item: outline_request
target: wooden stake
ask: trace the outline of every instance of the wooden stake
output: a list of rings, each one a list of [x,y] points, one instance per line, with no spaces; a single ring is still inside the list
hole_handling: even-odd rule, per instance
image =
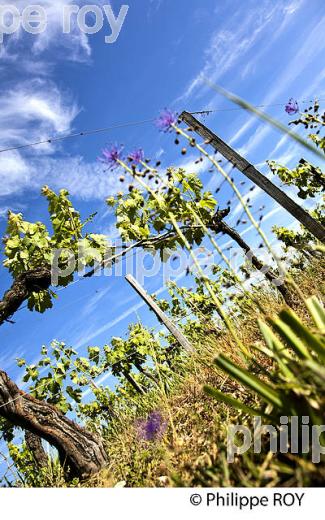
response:
[[[135,279],[132,275],[127,275],[125,278],[127,281],[152,310],[169,331],[175,338],[178,342],[185,350],[193,353],[194,349],[192,345],[178,328],[167,316],[159,307],[157,304],[149,295],[144,289]]]
[[[311,215],[295,202],[243,157],[198,120],[191,114],[187,112],[183,112],[179,118],[188,125],[199,135],[206,140],[224,157],[229,161],[240,171],[255,184],[259,187],[285,209],[307,229],[311,233],[321,242],[325,243],[325,228],[311,216]]]

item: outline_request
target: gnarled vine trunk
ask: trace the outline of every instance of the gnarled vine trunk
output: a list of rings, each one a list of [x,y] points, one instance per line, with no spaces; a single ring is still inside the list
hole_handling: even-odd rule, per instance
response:
[[[50,267],[44,266],[22,273],[16,277],[10,289],[4,294],[3,298],[0,302],[0,326],[13,315],[19,308],[24,301],[28,299],[33,292],[39,293],[38,292],[48,289],[51,283],[51,271]]]
[[[39,468],[46,468],[49,462],[49,458],[44,449],[41,438],[36,435],[30,431],[26,430],[25,435],[26,448],[30,451],[33,457],[34,461]]]
[[[35,435],[46,440],[58,450],[61,459],[69,469],[69,475],[85,478],[97,473],[107,463],[107,456],[100,437],[88,431],[69,419],[53,405],[36,399],[20,390],[14,382],[10,379],[6,373],[0,370],[0,415],[10,421],[13,425],[21,427]]]

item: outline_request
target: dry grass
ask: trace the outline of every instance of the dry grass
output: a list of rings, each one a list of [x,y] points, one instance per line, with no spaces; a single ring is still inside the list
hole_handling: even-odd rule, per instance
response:
[[[251,404],[259,405],[245,389],[220,372],[213,364],[213,360],[218,352],[226,353],[235,363],[242,364],[237,346],[228,333],[210,335],[197,345],[196,353],[187,363],[185,373],[176,375],[172,390],[168,396],[156,392],[148,395],[145,407],[158,408],[169,421],[169,428],[162,440],[154,442],[146,442],[139,439],[134,417],[140,412],[131,408],[119,417],[119,427],[107,439],[107,443],[110,462],[107,470],[97,480],[96,485],[105,486],[123,485],[129,487],[204,486],[235,486],[316,485],[324,479],[325,472],[322,465],[315,466],[308,462],[293,456],[284,457],[270,456],[267,451],[260,455],[248,454],[240,460],[240,464],[229,465],[226,460],[226,444],[227,424],[239,422],[243,424],[251,422],[248,417],[239,416],[239,412],[213,400],[204,394],[202,386],[208,384]],[[296,273],[296,280],[306,297],[314,293],[323,298],[325,274],[324,264],[319,261],[313,261],[305,271]],[[257,319],[261,315],[255,311],[246,312],[237,319],[236,329],[241,340],[247,347],[262,340],[257,324]],[[284,304],[274,291],[259,289],[259,302],[270,316],[279,311]],[[301,301],[296,310],[300,316],[307,319],[307,314]],[[264,362],[259,356],[259,362]]]

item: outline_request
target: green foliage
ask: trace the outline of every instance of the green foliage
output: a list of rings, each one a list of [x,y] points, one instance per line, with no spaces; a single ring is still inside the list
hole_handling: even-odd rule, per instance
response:
[[[139,323],[129,326],[129,334],[126,340],[121,338],[112,338],[111,345],[104,348],[105,356],[105,365],[111,366],[112,374],[119,379],[121,384],[117,387],[117,393],[126,397],[129,392],[134,397],[139,394],[148,392],[159,384],[159,378],[156,370],[158,366],[161,374],[168,370],[166,363],[166,358],[167,352],[149,330]]]
[[[10,456],[14,463],[20,478],[24,487],[36,487],[40,488],[45,487],[50,487],[67,486],[64,476],[62,465],[60,463],[58,456],[48,459],[48,465],[44,467],[39,467],[35,461],[32,452],[27,449],[25,442],[20,446],[10,443],[8,446]],[[70,482],[70,487],[76,487],[78,484],[77,478]]]
[[[319,197],[324,192],[325,186],[325,175],[322,169],[313,165],[305,159],[301,159],[296,168],[292,169],[280,165],[272,161],[268,161],[269,166],[273,174],[278,175],[284,184],[298,188],[298,196],[303,199]],[[305,130],[312,129],[313,133],[309,134],[308,138],[312,140],[317,146],[325,152],[325,138],[320,135],[325,126],[325,112],[320,116],[319,109],[319,104],[316,100],[314,105],[310,107],[296,120],[290,122],[289,124],[302,125]],[[299,232],[276,226],[273,229],[278,239],[284,243],[286,252],[289,247],[304,251],[310,249],[310,245],[315,243],[315,237],[301,225]],[[324,211],[324,202],[318,202],[315,208],[309,213],[323,225],[325,224]]]
[[[289,124],[298,126],[301,125],[303,126],[305,130],[313,130],[308,136],[316,145],[318,147],[325,153],[325,136],[320,135],[325,126],[325,113],[320,114],[320,106],[318,101],[316,100],[313,106],[309,107],[299,118],[295,120],[290,122]]]
[[[121,236],[125,241],[146,239],[145,238],[149,238],[150,232],[148,224],[149,214],[149,209],[146,208],[144,198],[139,190],[133,190],[126,198],[122,198],[122,196],[118,196],[116,200],[116,209],[117,227],[120,232]],[[112,206],[112,199],[108,199],[108,205]]]
[[[315,297],[306,302],[314,326],[307,327],[293,311],[288,309],[282,311],[277,318],[269,319],[269,325],[262,321],[258,322],[266,345],[259,346],[259,350],[270,360],[274,367],[266,379],[256,376],[252,372],[235,364],[228,358],[221,353],[215,360],[216,365],[230,376],[256,395],[266,404],[258,409],[250,409],[242,402],[233,398],[229,400],[227,396],[210,387],[205,387],[206,393],[221,401],[253,415],[267,416],[277,427],[279,416],[307,416],[311,418],[312,424],[319,425],[323,423],[325,408],[324,394],[325,388],[324,378],[325,372],[325,312],[320,303]]]
[[[201,219],[210,225],[218,204],[210,192],[204,192],[202,183],[196,174],[186,173],[184,169],[174,170],[168,168],[163,189],[156,190],[155,197],[150,193],[146,194],[137,189],[126,195],[119,194],[114,200],[111,196],[107,201],[108,205],[115,208],[117,220],[117,227],[124,241],[137,240],[146,241],[146,239],[159,236],[165,239],[151,242],[150,246],[160,251],[163,260],[167,260],[166,253],[164,256],[161,250],[174,249],[179,245],[183,246],[176,234],[168,216],[171,211],[182,227],[182,231],[190,244],[200,245],[204,237],[204,230],[197,223],[191,210],[199,211]]]
[[[241,376],[239,390],[230,394],[232,387],[231,378],[220,378],[220,390],[210,388],[210,393],[225,407],[218,410],[215,426],[218,431],[218,450],[214,458],[209,452],[214,424],[212,403],[207,409],[206,398],[201,395],[201,383],[216,384],[214,369],[208,366],[211,354],[207,355],[211,339],[216,341],[217,350],[225,351],[224,334],[208,337],[208,322],[203,323],[202,318],[188,321],[184,313],[186,306],[183,300],[197,303],[207,312],[206,303],[199,293],[171,284],[171,299],[161,301],[161,306],[175,319],[182,318],[179,323],[189,338],[194,339],[197,348],[202,347],[193,358],[182,354],[173,343],[173,338],[166,338],[169,345],[163,347],[153,333],[139,324],[130,327],[129,335],[125,338],[113,338],[110,345],[103,348],[91,346],[82,357],[65,345],[56,342],[49,348],[43,346],[39,363],[26,368],[26,373],[33,386],[45,378],[47,390],[42,398],[58,402],[64,408],[64,399],[75,404],[74,411],[89,430],[95,430],[106,439],[110,457],[114,453],[113,481],[124,480],[130,485],[146,485],[162,475],[168,475],[178,485],[184,485],[184,477],[189,485],[206,485],[217,482],[216,474],[222,471],[222,457],[226,435],[222,429],[231,420],[236,420],[237,411],[275,418],[281,411],[276,406],[289,406],[284,398],[296,399],[302,414],[305,399],[313,405],[322,402],[320,395],[310,390],[309,384],[325,375],[320,363],[309,365],[316,357],[310,360],[304,348],[304,342],[316,349],[325,325],[322,307],[314,300],[307,301],[315,322],[312,328],[312,336],[307,328],[296,322],[291,314],[286,323],[297,330],[301,339],[296,346],[298,354],[293,355],[293,345],[288,347],[270,327],[264,323],[264,333],[269,342],[257,346],[266,357],[289,351],[289,358],[278,369],[263,371],[264,363],[260,366],[252,366],[245,375],[236,361],[224,356],[224,368],[228,370],[227,375],[233,372]],[[146,415],[153,407],[175,406],[171,412],[179,437],[169,443],[141,446],[136,437],[136,423],[138,418]],[[16,466],[25,481],[24,485],[51,485],[57,474],[55,470],[38,471],[24,445],[15,446],[13,453]],[[240,464],[240,475],[233,476],[232,485],[248,485],[253,483],[257,469],[264,461],[260,458],[257,462],[248,460]],[[90,397],[82,403],[69,395],[68,386],[84,389]],[[58,394],[54,398],[53,391],[47,382],[62,377],[63,381]],[[286,369],[293,373],[300,386],[297,397],[291,379],[285,380]],[[176,383],[184,379],[184,386],[176,403],[173,391]],[[129,374],[146,393],[140,395],[124,375]],[[105,378],[114,370],[119,381],[115,388]],[[248,400],[243,388],[248,389],[258,397]],[[103,380],[99,387],[93,387],[92,380],[100,376]],[[183,451],[187,469],[180,467],[180,455]],[[286,342],[295,341],[285,328]],[[222,472],[217,485],[226,485]],[[235,412],[223,412],[229,406],[238,408]],[[135,365],[140,363],[146,373],[142,374]],[[194,457],[193,450],[200,455],[200,465]],[[275,473],[280,480],[284,476],[278,468]],[[275,319],[274,325],[280,331],[281,326]],[[186,402],[193,390],[193,401]],[[259,407],[262,393],[265,404]],[[26,366],[24,360],[19,360],[19,365]],[[244,471],[247,480],[241,480]],[[43,369],[50,372],[44,377]],[[167,383],[161,388],[161,380]],[[285,471],[293,472],[292,466]],[[271,357],[271,364],[277,361]],[[307,368],[301,371],[305,362]],[[207,380],[203,379],[205,369]],[[262,379],[259,373],[266,374]],[[158,379],[158,384],[151,377]]]
[[[284,184],[291,186],[296,186],[298,189],[298,196],[303,199],[310,197],[314,197],[325,189],[325,175],[319,167],[316,167],[304,159],[300,159],[298,166],[292,170],[284,166],[279,165],[273,161],[268,161],[268,164],[273,174],[278,176]]]
[[[278,175],[284,184],[298,188],[298,196],[303,199],[310,197],[314,197],[325,190],[325,176],[320,167],[316,167],[306,160],[302,158],[299,162],[297,168],[291,169],[280,165],[273,161],[268,161],[268,164],[273,174]],[[325,152],[325,138],[320,136],[320,132],[325,126],[325,112],[321,117],[319,113],[319,104],[316,100],[313,107],[309,107],[306,112],[298,119],[291,122],[288,124],[301,125],[306,129],[317,129],[315,133],[309,134],[308,137],[310,139]]]
[[[117,410],[121,404],[120,400],[115,391],[111,390],[107,387],[102,386],[99,388],[91,388],[94,395],[94,399],[86,403],[80,403],[78,406],[78,414],[86,423],[90,429],[96,429],[102,432],[104,436],[105,430],[110,428],[117,416]]]
[[[179,286],[174,282],[168,282],[168,288],[171,298],[169,304],[167,304],[163,301],[159,303],[163,310],[168,311],[173,318],[180,319],[190,314],[196,315],[200,319],[213,319],[216,311],[215,305],[211,297],[207,292],[202,278],[198,276],[194,278],[193,282],[194,287],[188,288]],[[221,284],[219,280],[217,281],[210,281],[216,293],[221,296]]]
[[[53,341],[49,348],[43,346],[41,352],[41,356],[37,364],[27,365],[24,359],[18,359],[16,364],[20,367],[24,367],[25,371],[23,381],[30,384],[29,391],[32,395],[38,399],[43,400],[55,405],[64,413],[73,410],[73,403],[80,403],[82,395],[82,387],[89,384],[89,380],[91,373],[89,362],[86,359],[87,365],[83,364],[81,359],[77,357],[77,352],[67,346],[62,342]]]
[[[176,320],[183,329],[184,334],[190,338],[192,342],[205,335],[208,332],[214,332],[218,331],[221,325],[220,319],[214,302],[207,290],[205,286],[204,281],[201,276],[195,276],[192,282],[194,286],[189,288],[179,286],[174,282],[168,282],[168,291],[170,296],[169,300],[156,300],[161,309],[170,316],[172,320]],[[222,292],[223,274],[212,265],[212,270],[218,274],[217,280],[209,279],[209,282],[221,301],[225,301]],[[173,338],[168,338],[173,342]]]
[[[36,399],[44,400],[55,405],[64,413],[75,410],[87,420],[94,416],[95,411],[103,411],[105,417],[112,412],[113,394],[107,387],[97,387],[94,382],[98,377],[112,374],[120,383],[116,385],[114,395],[121,395],[127,397],[129,392],[136,397],[138,393],[138,387],[145,392],[158,385],[158,376],[154,367],[159,366],[162,374],[169,370],[167,362],[167,356],[171,359],[171,355],[159,342],[153,335],[151,331],[139,324],[130,325],[128,338],[112,338],[111,345],[106,345],[102,349],[96,346],[90,346],[86,356],[82,357],[78,355],[76,351],[67,346],[63,342],[53,341],[49,348],[43,345],[40,360],[35,364],[27,365],[25,359],[17,359],[17,365],[24,370],[23,381],[30,384],[29,391]],[[82,392],[91,390],[95,400],[81,406]]]
[[[298,231],[291,230],[284,227],[273,226],[273,231],[276,235],[279,240],[283,242],[285,246],[285,250],[291,247],[312,254],[312,246],[315,242],[315,237],[307,230],[302,226],[300,226],[300,230]],[[320,202],[310,213],[313,218],[325,226],[325,204]]]
[[[70,274],[59,278],[58,286],[67,286],[73,279],[74,273],[84,266],[93,266],[95,261],[101,261],[104,257],[107,247],[106,237],[102,235],[84,233],[83,229],[85,225],[92,217],[85,222],[81,221],[80,214],[73,207],[66,190],[62,190],[57,194],[45,186],[41,192],[48,199],[48,207],[52,228],[52,232],[41,222],[31,223],[23,219],[23,215],[9,212],[6,235],[3,239],[5,259],[3,264],[15,278],[22,273],[41,267],[51,268],[56,252],[59,252],[58,268],[64,270],[69,264],[72,256],[74,260],[74,268]],[[31,294],[28,300],[28,309],[43,312],[52,306],[52,299],[56,295],[50,289]]]
[[[30,223],[23,220],[22,214],[15,214],[9,211],[8,216],[7,234],[3,240],[5,246],[4,253],[7,258],[4,262],[4,266],[8,268],[11,273],[16,276],[29,269],[33,269],[42,265],[50,265],[52,257],[51,242],[51,238],[45,225],[39,222],[35,223]]]

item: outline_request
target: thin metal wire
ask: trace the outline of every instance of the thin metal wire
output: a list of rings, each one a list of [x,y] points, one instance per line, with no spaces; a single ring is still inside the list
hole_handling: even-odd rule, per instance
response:
[[[121,128],[125,128],[154,122],[157,118],[151,118],[149,119],[136,121],[123,123],[118,123],[107,127],[66,134],[68,135],[50,137],[42,140],[41,139],[35,142],[0,149],[0,153],[24,149],[45,144],[50,144],[68,139],[80,137],[84,137],[97,134],[102,133]],[[213,113],[231,111],[246,110],[242,107],[237,107],[235,108],[216,109],[208,110],[204,110],[189,112],[193,115],[209,115]],[[280,106],[284,106],[288,103],[278,103],[276,104],[255,105],[256,108],[262,108]],[[299,103],[311,103],[315,100],[303,100]],[[323,98],[317,99],[321,101],[325,100]]]
[[[190,112],[190,114],[195,115],[208,115],[212,113],[221,112],[235,111],[242,110],[247,110],[243,107],[233,107],[235,108],[216,109],[212,109],[202,110],[194,112]],[[266,104],[254,105],[255,108],[268,108],[282,106],[286,106],[287,102],[285,103]],[[298,103],[305,104],[313,103],[316,99],[319,101],[324,101],[325,99],[325,98],[318,98],[316,97],[312,100],[297,100]]]
[[[140,125],[143,124],[152,122],[156,119],[148,119],[146,120],[138,121],[134,122],[120,123],[107,127],[73,133],[63,136],[54,137],[50,137],[44,140],[40,140],[35,142],[6,148],[0,150],[0,153],[17,150],[24,149],[30,147],[57,142],[72,138],[88,136],[106,132],[117,129]]]

